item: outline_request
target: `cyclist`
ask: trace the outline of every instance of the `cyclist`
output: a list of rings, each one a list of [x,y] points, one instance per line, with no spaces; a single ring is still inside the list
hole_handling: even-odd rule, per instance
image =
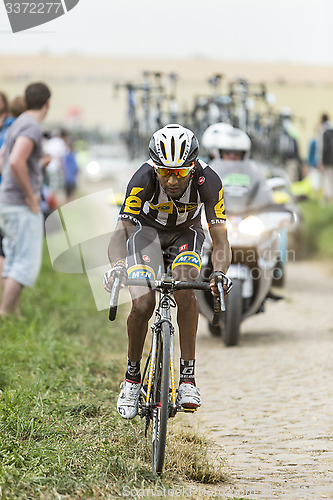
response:
[[[251,148],[251,138],[242,130],[225,123],[217,123],[207,128],[202,137],[202,142],[212,160],[211,163],[212,168],[216,168],[226,161],[235,168],[235,172],[248,170],[249,175],[255,175],[258,180],[258,188],[262,193],[262,202],[269,204],[273,203],[282,204],[278,198],[279,194],[276,190],[275,194],[271,188],[272,184],[268,185],[265,173],[260,170],[256,163],[252,161],[246,163],[250,156]],[[279,254],[276,271],[274,275],[278,277],[274,280],[274,286],[282,286],[284,279],[284,270],[287,260],[288,238],[288,233],[286,228],[281,228],[280,233],[280,241]],[[286,192],[282,198],[290,200],[288,193]],[[272,298],[274,294],[270,291]],[[280,185],[284,179],[281,179]],[[227,181],[225,178],[225,185]]]
[[[205,148],[207,149],[210,159],[222,158],[223,160],[239,161],[249,158],[251,147],[251,141],[248,135],[243,130],[233,127],[229,124],[223,123],[216,123],[207,128],[204,133],[202,138],[202,142]]]
[[[212,292],[217,296],[216,277],[223,274],[223,286],[226,294],[232,283],[225,275],[231,261],[230,248],[227,235],[222,183],[216,173],[204,162],[198,159],[199,143],[193,132],[178,124],[169,124],[154,133],[149,144],[149,159],[135,172],[127,187],[126,196],[121,209],[116,229],[111,238],[108,251],[112,269],[104,274],[104,287],[110,293],[115,272],[120,270],[124,278],[145,277],[154,279],[163,261],[161,249],[166,253],[167,264],[171,266],[172,274],[177,280],[194,281],[199,277],[204,233],[201,226],[201,208],[204,204],[207,221],[214,247],[213,256],[214,272],[211,277]],[[117,404],[118,413],[125,418],[133,418],[137,415],[140,389],[140,361],[150,318],[155,308],[155,292],[147,288],[131,287],[132,307],[127,324],[129,341],[128,352],[128,366]],[[178,397],[179,404],[186,408],[196,408],[201,405],[200,392],[195,383],[195,344],[198,320],[198,309],[194,290],[183,290],[173,292],[177,306],[177,319],[180,337],[180,375]]]

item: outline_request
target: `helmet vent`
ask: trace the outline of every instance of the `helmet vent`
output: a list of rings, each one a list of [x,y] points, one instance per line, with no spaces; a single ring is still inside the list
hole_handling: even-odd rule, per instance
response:
[[[172,161],[174,161],[175,155],[175,141],[173,136],[171,139],[171,151]]]
[[[180,152],[180,158],[182,158],[185,150],[186,145],[186,141],[184,140],[181,145]]]
[[[167,159],[166,151],[165,147],[164,142],[161,141],[160,144],[161,150],[163,155],[165,159],[166,161]]]

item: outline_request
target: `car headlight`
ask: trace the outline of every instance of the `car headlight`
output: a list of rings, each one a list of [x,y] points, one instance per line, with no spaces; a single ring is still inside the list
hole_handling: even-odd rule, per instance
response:
[[[92,161],[87,164],[86,170],[89,175],[95,175],[99,173],[100,171],[100,166],[98,162],[96,161]]]
[[[249,234],[254,236],[258,236],[259,235],[263,232],[265,227],[264,224],[261,219],[255,216],[248,216],[248,217],[242,220],[239,224],[238,228],[239,232],[243,233],[244,234]]]

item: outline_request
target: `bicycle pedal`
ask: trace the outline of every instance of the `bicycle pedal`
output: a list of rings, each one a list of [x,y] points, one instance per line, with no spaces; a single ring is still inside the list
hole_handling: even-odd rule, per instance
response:
[[[198,410],[196,409],[198,408],[184,408],[183,406],[183,411],[186,413],[193,413]]]

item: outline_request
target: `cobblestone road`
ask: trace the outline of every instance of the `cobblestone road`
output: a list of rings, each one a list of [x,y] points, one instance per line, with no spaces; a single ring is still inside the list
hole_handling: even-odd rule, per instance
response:
[[[328,498],[333,499],[333,279],[327,277],[323,265],[306,262],[288,264],[287,284],[282,293],[286,299],[276,303],[269,303],[264,314],[249,319],[243,323],[241,340],[239,346],[231,348],[224,347],[219,339],[213,337],[208,333],[205,321],[201,319],[198,337],[197,376],[203,399],[203,405],[195,417],[201,429],[207,428],[209,436],[215,441],[214,453],[227,457],[226,471],[230,478],[223,489],[226,497],[239,497],[253,499],[287,499],[298,500]]]

